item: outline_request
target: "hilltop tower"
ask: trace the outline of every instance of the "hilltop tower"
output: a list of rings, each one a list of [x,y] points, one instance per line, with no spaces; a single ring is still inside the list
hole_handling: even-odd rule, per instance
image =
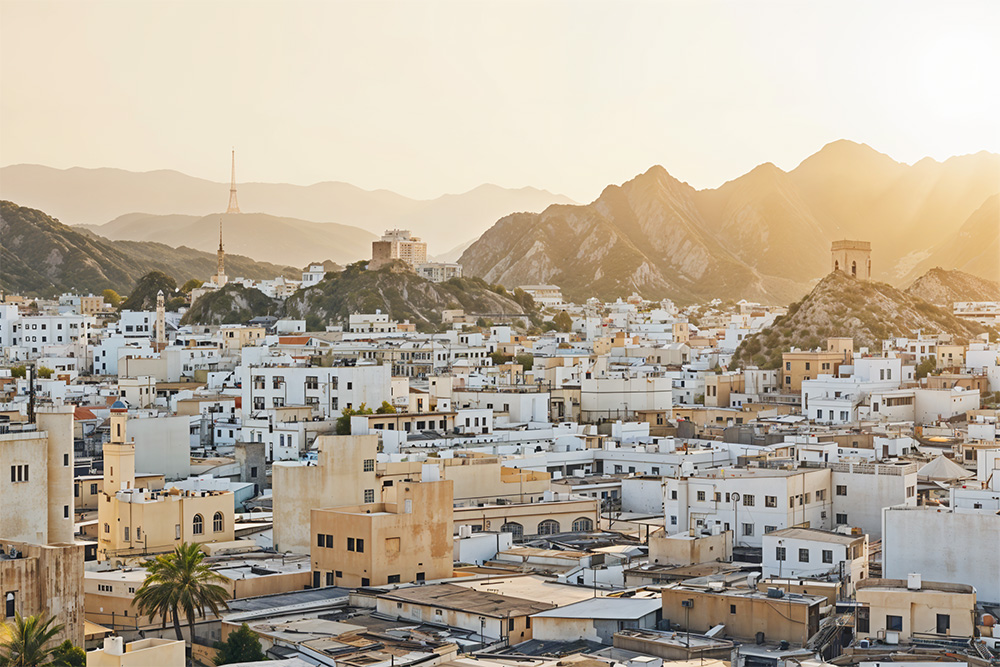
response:
[[[212,283],[221,288],[228,282],[228,278],[225,273],[225,254],[223,244],[223,221],[220,217],[220,227],[219,231],[220,235],[219,246],[217,252],[217,273],[211,279]]]
[[[239,214],[240,211],[237,199],[237,193],[235,179],[235,149],[232,152],[232,164],[231,185],[229,202],[226,213],[229,214]]]
[[[155,339],[158,349],[162,350],[166,343],[165,326],[165,301],[163,291],[159,290],[157,295],[156,308],[155,333]]]
[[[848,275],[863,280],[871,280],[871,242],[852,240],[833,241],[831,249],[832,271],[841,271]]]

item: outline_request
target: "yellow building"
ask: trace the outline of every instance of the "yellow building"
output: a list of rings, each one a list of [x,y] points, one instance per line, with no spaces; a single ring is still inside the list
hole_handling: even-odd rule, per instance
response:
[[[500,457],[483,454],[458,454],[452,458],[442,458],[416,461],[389,462],[379,466],[378,473],[379,480],[383,486],[386,480],[392,480],[395,484],[404,479],[421,480],[423,472],[427,466],[436,466],[438,478],[452,481],[454,485],[454,504],[463,504],[483,502],[502,502],[523,503],[542,498],[545,492],[551,489],[551,474],[503,466]]]
[[[808,379],[815,379],[820,375],[836,375],[841,364],[845,363],[843,351],[833,350],[822,351],[818,350],[811,351],[793,350],[782,354],[782,367],[779,374],[780,380],[780,390],[785,393],[801,393],[802,381]]]
[[[103,495],[104,479],[103,475],[85,475],[76,477],[74,481],[74,490],[75,510],[80,511],[98,510],[100,500]],[[149,473],[135,473],[135,487],[156,491],[163,490],[165,483],[165,475],[160,473],[155,474]]]
[[[208,491],[195,492],[172,489],[164,492],[136,488],[135,459],[135,442],[126,440],[127,407],[117,400],[111,409],[111,441],[104,446],[104,487],[98,510],[98,560],[105,560],[116,557],[169,551],[184,542],[200,543],[232,541],[234,537],[234,501],[232,492]]]
[[[87,652],[87,667],[148,667],[154,665],[158,667],[182,667],[186,664],[185,645],[183,641],[154,638],[143,639],[125,644],[122,636],[104,638],[104,647]]]
[[[894,632],[898,640],[906,640],[916,633],[931,633],[969,637],[973,636],[975,628],[975,616],[976,594],[972,586],[961,584],[930,582],[922,582],[919,574],[910,574],[908,580],[884,579],[868,579],[856,582],[856,598],[859,605],[857,623],[857,637],[885,639]]]
[[[249,326],[242,326],[238,327],[223,327],[220,332],[222,340],[223,349],[228,350],[238,350],[246,346],[254,346],[261,345],[266,334],[266,329],[263,327]]]
[[[598,527],[598,500],[594,498],[574,497],[567,500],[555,500],[517,504],[490,504],[454,508],[454,522],[456,527],[470,526],[473,532],[488,531],[513,533],[515,540],[527,535],[545,535],[566,532],[588,532]]]
[[[431,482],[402,482],[383,488],[381,502],[311,511],[313,586],[333,585],[351,587],[426,581],[452,577],[453,559],[452,481],[435,481]]]

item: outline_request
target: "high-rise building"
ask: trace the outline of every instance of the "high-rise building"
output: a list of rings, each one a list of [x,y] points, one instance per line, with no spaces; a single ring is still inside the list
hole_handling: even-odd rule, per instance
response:
[[[409,264],[415,271],[419,265],[427,263],[427,245],[420,238],[411,236],[410,230],[393,229],[395,230],[387,230],[380,240],[372,242],[372,258],[367,267],[371,270],[375,270],[394,260],[399,260]]]

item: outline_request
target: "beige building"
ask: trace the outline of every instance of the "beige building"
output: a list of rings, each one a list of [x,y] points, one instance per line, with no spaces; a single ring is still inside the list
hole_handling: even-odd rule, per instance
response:
[[[74,481],[74,490],[75,510],[85,512],[98,510],[104,487],[104,475],[86,475],[77,477]],[[163,490],[165,483],[165,478],[163,474],[135,473],[135,487],[156,491]]]
[[[719,623],[725,625],[725,637],[754,641],[758,633],[763,633],[765,640],[771,642],[784,640],[796,644],[804,644],[819,630],[820,610],[828,601],[825,597],[813,595],[771,597],[767,594],[743,588],[715,591],[680,586],[662,588],[663,618],[694,632],[704,633]]]
[[[852,240],[834,241],[831,248],[831,271],[839,271],[862,280],[870,280],[872,275],[871,256],[871,242]]]
[[[424,471],[429,466],[436,467],[439,479],[452,481],[454,486],[453,499],[456,505],[484,502],[501,502],[524,503],[542,499],[546,491],[551,490],[551,474],[528,470],[523,470],[503,465],[499,457],[482,454],[468,454],[456,453],[455,458],[441,458],[418,461],[389,462],[379,466],[378,476],[383,485],[387,479],[397,482],[404,479],[421,480]]]
[[[452,481],[418,482],[400,482],[381,489],[381,502],[311,511],[313,587],[331,585],[351,587],[427,581],[452,577],[453,560]]]
[[[732,560],[732,549],[733,535],[732,531],[723,531],[715,535],[698,535],[693,531],[669,535],[662,529],[648,536],[649,562],[660,565],[684,566],[712,562],[728,562]]]
[[[548,535],[566,532],[588,532],[598,527],[598,500],[594,498],[573,497],[567,500],[556,500],[498,505],[488,504],[454,508],[454,522],[457,529],[462,526],[470,526],[473,532],[488,531],[513,533],[515,541],[527,535]]]
[[[842,351],[833,350],[821,351],[816,351],[793,350],[782,354],[782,366],[779,373],[780,383],[780,391],[784,393],[800,393],[802,388],[802,381],[808,379],[817,379],[819,375],[837,375],[840,365],[846,362]]]
[[[36,409],[36,424],[10,424],[6,432],[0,434],[0,539],[38,544],[71,543],[74,535],[73,462],[73,406],[57,406]]]
[[[87,652],[87,667],[149,667],[155,665],[159,667],[182,667],[186,664],[185,645],[183,641],[154,638],[143,639],[125,644],[123,637],[106,637],[102,648]]]
[[[888,579],[868,579],[856,583],[856,598],[859,605],[856,630],[858,638],[874,638],[892,641],[907,640],[915,633],[930,633],[972,637],[975,629],[975,617],[976,593],[972,586],[961,584],[930,582],[922,582],[919,574],[910,574],[908,580]]]
[[[41,545],[14,541],[0,540],[0,601],[4,605],[0,611],[0,623],[13,620],[15,612],[25,616],[45,613],[55,615],[64,628],[56,637],[59,642],[68,639],[80,647],[84,642],[84,600],[83,589],[84,567],[84,548],[82,544],[60,543]]]
[[[103,560],[123,556],[169,551],[184,542],[197,543],[233,541],[234,537],[234,501],[232,491],[183,491],[173,488],[165,492],[136,488],[135,459],[135,442],[128,440],[126,435],[127,409],[120,401],[111,407],[111,439],[104,447],[104,487],[98,509],[98,559]]]
[[[419,265],[427,263],[427,245],[420,239],[411,235],[409,230],[394,229],[386,231],[379,241],[372,242],[372,258],[368,265],[369,270],[375,270],[394,260],[399,260],[408,264],[415,270]]]
[[[315,442],[318,449],[318,462],[306,465],[299,462],[276,462],[272,468],[274,539],[275,550],[284,552],[309,553],[313,542],[310,529],[311,511],[319,508],[342,507],[375,502],[378,488],[375,463],[378,444],[378,435],[357,436],[318,436]]]
[[[246,346],[257,346],[262,344],[266,333],[266,328],[257,326],[246,326],[232,327],[226,326],[221,329],[220,333],[223,349],[228,350],[238,350]]]

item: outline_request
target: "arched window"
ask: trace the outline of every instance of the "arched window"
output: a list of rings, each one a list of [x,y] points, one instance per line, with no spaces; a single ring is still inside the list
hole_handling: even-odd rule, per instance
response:
[[[557,534],[561,532],[560,524],[556,521],[551,519],[547,519],[538,524],[538,535],[544,535]]]
[[[593,522],[590,518],[584,517],[580,517],[573,522],[572,527],[573,532],[588,532],[593,530]]]
[[[215,512],[213,520],[213,532],[222,532],[224,527],[223,518],[223,514],[220,512]]]
[[[835,270],[839,270],[839,260],[835,260]]]
[[[198,535],[203,534],[204,526],[203,527],[204,521],[202,515],[196,514],[193,518],[193,534]]]
[[[851,270],[852,276],[856,277],[857,273],[857,265],[856,261],[852,261]]]
[[[519,540],[523,538],[524,532],[523,526],[519,523],[515,522],[509,522],[502,525],[500,531],[512,534],[514,540]]]
[[[870,258],[867,262],[867,272],[869,279],[871,275],[871,261]]]

